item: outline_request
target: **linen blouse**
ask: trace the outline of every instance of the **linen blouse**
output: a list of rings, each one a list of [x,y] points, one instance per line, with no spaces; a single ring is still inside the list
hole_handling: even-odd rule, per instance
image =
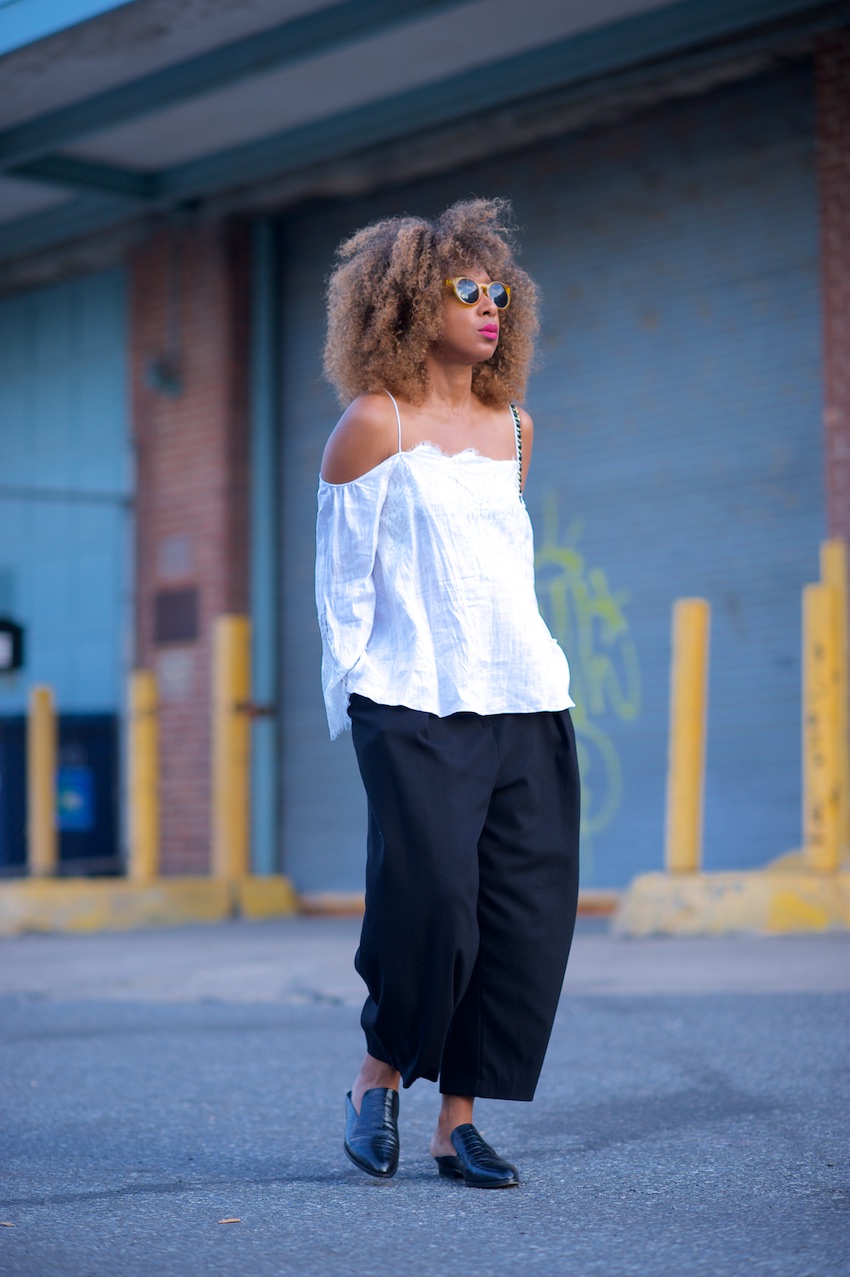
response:
[[[350,726],[347,709],[350,694],[358,693],[379,703],[426,711],[441,717],[461,711],[485,714],[565,709],[572,706],[568,660],[539,613],[534,584],[533,531],[519,486],[517,461],[487,458],[472,448],[449,455],[428,441],[402,451],[400,418],[393,398],[399,425],[399,450],[358,479],[337,485],[320,478],[318,493],[316,599],[323,648],[322,683],[331,740]]]

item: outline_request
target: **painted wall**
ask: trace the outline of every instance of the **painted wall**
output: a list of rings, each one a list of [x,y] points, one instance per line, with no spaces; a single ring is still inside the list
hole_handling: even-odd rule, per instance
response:
[[[811,72],[794,66],[781,73],[663,108],[627,123],[487,163],[362,203],[313,209],[288,224],[284,364],[284,843],[285,865],[303,891],[362,887],[364,806],[350,742],[328,743],[319,690],[319,644],[312,601],[312,532],[318,459],[338,409],[320,378],[321,288],[337,241],[359,225],[390,212],[430,213],[474,192],[512,197],[525,248],[523,261],[544,292],[542,361],[527,402],[536,422],[535,454],[527,498],[536,530],[538,590],[542,609],[572,663],[584,778],[584,886],[615,887],[662,863],[671,607],[677,596],[706,596],[713,608],[705,847],[707,869],[755,866],[799,844],[800,588],[816,574],[818,544],[825,531],[818,237]]]
[[[123,704],[125,675],[130,662],[132,457],[127,402],[125,277],[122,271],[109,271],[0,302],[0,614],[10,614],[26,627],[26,665],[18,674],[0,675],[0,714],[24,710],[30,685],[45,681],[55,689],[58,709],[64,712],[116,711]]]

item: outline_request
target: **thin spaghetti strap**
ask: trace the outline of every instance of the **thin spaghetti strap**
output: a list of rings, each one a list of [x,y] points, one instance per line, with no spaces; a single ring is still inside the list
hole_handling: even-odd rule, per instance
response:
[[[515,444],[516,456],[518,471],[518,485],[520,497],[522,501],[522,445],[521,422],[520,414],[516,405],[511,402],[510,409],[514,426]]]
[[[402,432],[400,414],[397,402],[391,393],[387,390],[384,391],[392,401],[395,411],[397,420],[398,432],[398,452],[401,453],[402,449]]]

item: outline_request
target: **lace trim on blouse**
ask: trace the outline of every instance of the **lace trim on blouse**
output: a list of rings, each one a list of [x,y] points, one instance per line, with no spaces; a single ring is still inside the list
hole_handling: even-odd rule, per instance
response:
[[[332,740],[350,725],[347,710],[351,689],[377,700],[442,714],[464,709],[485,713],[565,708],[571,704],[567,661],[541,618],[534,592],[533,545],[530,524],[520,488],[521,442],[517,436],[517,461],[488,458],[472,447],[450,455],[428,440],[392,455],[355,481],[334,486],[321,479],[318,494],[316,597],[323,652],[322,683]]]

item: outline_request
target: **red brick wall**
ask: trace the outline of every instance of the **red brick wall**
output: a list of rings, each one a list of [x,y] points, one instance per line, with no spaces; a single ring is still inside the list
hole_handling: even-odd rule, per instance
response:
[[[819,172],[822,236],[821,240],[824,329],[824,383],[827,510],[829,535],[843,537],[850,545],[850,27],[823,39],[816,57],[816,76]]]
[[[131,303],[132,407],[138,469],[136,597],[137,633],[136,666],[156,670],[160,685],[161,863],[163,873],[204,873],[210,864],[211,634],[213,618],[225,611],[246,612],[248,604],[248,508],[249,452],[248,393],[249,238],[243,223],[193,226],[155,233],[135,250],[131,262]],[[155,598],[161,590],[197,589],[199,625],[196,640],[158,643],[155,633]],[[173,398],[150,387],[149,365],[168,348],[169,306],[178,314],[180,393]]]

